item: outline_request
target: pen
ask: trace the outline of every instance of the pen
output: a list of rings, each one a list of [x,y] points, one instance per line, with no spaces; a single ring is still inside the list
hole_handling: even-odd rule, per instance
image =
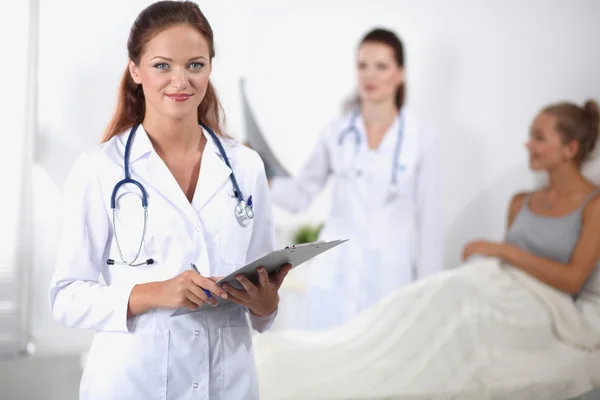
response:
[[[204,288],[202,288],[206,295],[207,295],[208,299],[211,299],[212,297],[210,291]],[[194,263],[191,263],[191,267],[195,270],[194,271],[200,275],[202,275]]]

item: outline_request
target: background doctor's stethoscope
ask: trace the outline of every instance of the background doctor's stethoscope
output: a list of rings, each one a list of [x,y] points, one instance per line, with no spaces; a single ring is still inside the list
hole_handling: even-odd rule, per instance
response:
[[[153,258],[149,258],[143,261],[138,261],[146,240],[146,236],[148,216],[148,195],[143,185],[131,177],[129,169],[129,162],[132,143],[139,125],[135,125],[131,129],[127,139],[124,154],[124,179],[116,183],[111,194],[110,205],[112,212],[112,225],[120,261],[110,258],[106,261],[108,265],[124,265],[135,267],[153,264],[157,261]],[[200,124],[209,134],[218,148],[221,157],[231,171],[230,177],[233,187],[233,194],[237,199],[237,204],[234,209],[234,213],[239,224],[243,227],[248,226],[250,220],[254,218],[252,194],[246,199],[238,184],[235,174],[220,140],[216,134],[204,124]],[[119,225],[129,231],[127,235],[119,237],[117,226]],[[137,189],[124,191],[119,195],[119,190],[126,185],[132,185]],[[141,209],[143,213],[133,213],[134,206],[133,201],[137,205],[137,209]],[[130,249],[135,247],[136,251],[123,253],[123,248]],[[140,235],[135,235],[134,230],[141,226]],[[121,241],[126,242],[126,246],[121,246]],[[127,262],[126,257],[132,259]],[[120,210],[127,210],[127,213]]]
[[[355,187],[360,180],[367,180],[374,177],[366,176],[366,171],[371,170],[373,165],[383,162],[384,164],[389,160],[378,160],[379,154],[369,149],[365,150],[361,148],[363,146],[361,134],[356,124],[360,111],[358,109],[351,114],[348,126],[341,131],[337,139],[337,145],[341,148],[343,160],[341,170],[338,175],[345,179],[351,180]],[[399,177],[406,168],[401,162],[402,147],[404,138],[404,132],[405,122],[404,111],[401,109],[398,114],[398,127],[395,133],[395,142],[392,158],[389,162],[391,172],[389,185],[387,185],[385,193],[385,201],[388,203],[395,201],[401,191]],[[348,139],[353,139],[352,143],[350,144]]]

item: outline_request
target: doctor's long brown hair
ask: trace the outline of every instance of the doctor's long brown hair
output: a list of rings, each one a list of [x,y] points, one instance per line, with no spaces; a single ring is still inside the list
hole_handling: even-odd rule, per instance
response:
[[[186,24],[194,28],[207,40],[209,47],[210,63],[215,56],[213,32],[209,23],[197,4],[191,1],[159,1],[145,8],[137,17],[131,28],[127,44],[128,56],[137,66],[147,43],[160,32],[166,29],[177,25]],[[145,99],[142,86],[134,83],[127,66],[120,84],[116,109],[112,118],[102,138],[103,142],[143,121],[145,113]],[[223,111],[215,90],[210,81],[206,93],[198,108],[198,121],[205,124],[220,136],[224,136],[221,128],[223,121]]]

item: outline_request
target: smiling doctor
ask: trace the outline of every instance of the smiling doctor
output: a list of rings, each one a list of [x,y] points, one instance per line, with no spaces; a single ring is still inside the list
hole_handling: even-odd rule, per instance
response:
[[[278,177],[270,180],[274,204],[295,213],[305,210],[330,180],[333,187],[332,205],[319,238],[326,240],[345,238],[350,239],[349,245],[328,252],[313,261],[306,282],[306,305],[304,328],[318,330],[339,325],[404,285],[443,270],[444,245],[440,165],[437,134],[420,121],[405,105],[404,45],[395,33],[386,29],[378,28],[366,33],[358,47],[356,64],[358,95],[347,112],[324,128],[310,156],[296,177]]]
[[[139,14],[130,32],[128,44],[129,65],[122,79],[117,110],[99,147],[78,158],[65,187],[64,214],[56,268],[50,287],[50,304],[54,317],[66,326],[96,330],[80,386],[80,399],[258,399],[258,390],[250,328],[261,332],[269,328],[278,312],[278,290],[290,267],[286,264],[271,278],[259,267],[260,282],[255,285],[241,277],[242,290],[217,286],[214,281],[275,248],[270,196],[262,162],[255,152],[227,138],[220,129],[220,105],[209,79],[214,51],[212,29],[197,5],[192,2],[165,1],[152,4]],[[186,307],[193,310],[207,302],[214,305],[217,296],[233,301],[230,305],[170,318],[175,308]]]

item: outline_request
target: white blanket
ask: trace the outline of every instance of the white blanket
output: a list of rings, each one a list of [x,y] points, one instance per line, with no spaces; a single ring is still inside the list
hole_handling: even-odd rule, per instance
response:
[[[434,276],[399,290],[340,327],[320,333],[306,332],[273,332],[255,336],[255,351],[262,400],[279,399],[478,399],[568,399],[600,386],[600,326],[591,325],[588,315],[600,319],[600,297],[589,296],[583,299],[583,306],[576,306],[569,296],[545,285],[512,267],[502,266],[496,259],[479,259],[454,270]]]

